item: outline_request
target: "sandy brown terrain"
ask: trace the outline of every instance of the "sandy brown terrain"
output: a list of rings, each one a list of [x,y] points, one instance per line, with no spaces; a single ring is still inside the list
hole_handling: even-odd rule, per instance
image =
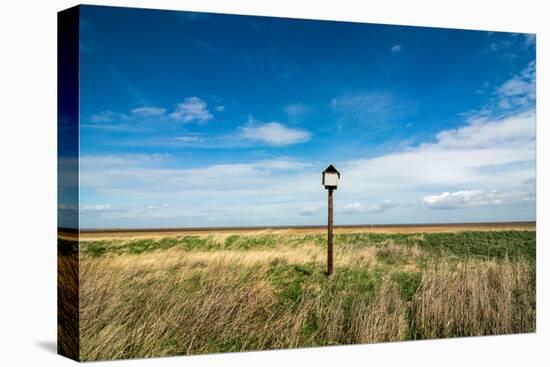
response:
[[[326,227],[320,226],[310,227],[266,227],[256,228],[252,227],[232,228],[199,228],[149,229],[127,230],[83,230],[80,234],[80,240],[138,239],[151,238],[173,237],[189,235],[210,235],[214,233],[221,235],[228,234],[254,234],[277,233],[297,233],[322,234],[326,232]],[[481,223],[447,224],[393,225],[339,226],[335,227],[335,233],[404,233],[427,232],[432,233],[437,232],[478,231],[513,230],[535,230],[536,226],[535,222],[505,222],[501,223]],[[77,235],[59,230],[59,237],[66,239],[75,239]]]

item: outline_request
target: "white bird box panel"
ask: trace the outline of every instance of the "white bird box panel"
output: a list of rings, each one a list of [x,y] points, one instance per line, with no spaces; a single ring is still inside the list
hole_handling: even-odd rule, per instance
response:
[[[338,175],[337,173],[327,172],[324,177],[324,185],[327,186],[337,186],[338,184]]]

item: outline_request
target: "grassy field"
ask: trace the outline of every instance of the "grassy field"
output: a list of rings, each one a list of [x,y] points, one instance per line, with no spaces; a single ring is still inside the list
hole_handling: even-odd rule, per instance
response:
[[[80,356],[82,360],[94,360],[301,347],[531,332],[535,332],[535,232],[531,230],[504,230],[431,233],[340,233],[335,236],[335,274],[326,277],[326,236],[321,234],[289,233],[273,231],[234,234],[213,233],[149,239],[88,240],[80,242]]]

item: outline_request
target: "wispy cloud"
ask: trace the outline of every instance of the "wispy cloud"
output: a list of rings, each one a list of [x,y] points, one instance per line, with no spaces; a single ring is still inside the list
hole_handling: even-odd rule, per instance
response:
[[[487,103],[479,109],[466,112],[462,114],[470,123],[477,121],[482,122],[490,120],[495,121],[504,117],[527,111],[534,110],[536,98],[536,61],[532,59],[522,70],[491,90],[488,83],[485,81],[482,92],[490,96]]]
[[[85,210],[100,211],[107,210],[111,209],[111,206],[108,204],[98,204],[94,205],[86,205],[81,208],[81,210]]]
[[[525,51],[525,49],[535,46],[536,40],[535,34],[508,33],[492,32],[487,33],[487,50],[504,59],[513,60],[517,58],[519,54]]]
[[[107,110],[90,116],[89,121],[93,124],[104,124],[111,123],[115,130],[117,124],[122,128],[127,128],[120,123],[122,122],[131,122],[136,120],[136,118],[144,119],[149,118],[155,118],[155,122],[160,118],[167,118],[166,114],[167,109],[163,107],[153,106],[143,106],[131,109],[128,113],[124,113]],[[183,102],[177,104],[174,110],[167,116],[171,119],[179,122],[188,123],[195,122],[204,123],[214,118],[207,107],[207,103],[198,97],[186,97]],[[223,106],[219,106],[215,109],[219,111],[224,111]]]
[[[390,200],[384,200],[383,202],[369,206],[366,206],[359,202],[356,202],[345,204],[342,211],[345,214],[352,214],[369,213],[374,214],[381,213],[391,208],[397,207],[399,205],[394,203]]]
[[[398,44],[393,46],[392,45],[391,49],[390,49],[392,53],[400,53],[402,50],[402,46]]]
[[[368,209],[369,213],[381,213],[391,208],[397,207],[399,205],[395,203],[394,203],[390,200],[385,200],[385,201],[379,204],[375,204]]]
[[[311,133],[302,129],[288,127],[281,123],[277,122],[266,122],[266,123],[254,121],[250,121],[247,125],[241,127],[240,130],[243,138],[247,140],[258,141],[274,146],[283,146],[305,142],[311,138]]]
[[[222,223],[234,221],[236,215],[247,221],[260,223],[270,217],[276,222],[282,212],[286,211],[300,217],[299,212],[305,207],[312,207],[316,205],[311,199],[295,199],[292,190],[304,191],[285,182],[290,177],[296,177],[297,185],[301,185],[303,170],[308,168],[310,164],[284,157],[245,163],[219,164],[194,168],[179,167],[177,156],[141,155],[109,156],[84,156],[81,160],[81,185],[89,192],[84,204],[91,209],[96,205],[97,197],[110,197],[117,201],[127,203],[107,210],[88,210],[82,213],[82,226],[89,227],[101,222],[105,226],[120,226],[127,222],[132,226],[149,223],[152,218],[165,218],[161,225],[170,225],[170,220],[179,220],[180,225]],[[154,203],[171,203],[167,205],[151,204]],[[156,207],[147,209],[148,205]]]
[[[525,106],[529,106],[534,103],[536,90],[535,86],[536,78],[536,65],[533,59],[528,65],[520,74],[514,76],[501,85],[497,90],[496,93],[499,98],[499,106],[505,109],[515,108]]]
[[[163,141],[159,141],[158,144],[163,145],[176,143],[182,146],[188,146],[198,148],[212,149],[239,148],[265,145],[277,148],[307,142],[311,137],[311,133],[304,129],[289,127],[282,123],[278,122],[262,122],[249,117],[248,122],[238,127],[233,131],[223,134],[191,134],[179,136],[172,139],[172,142]]]
[[[143,116],[157,116],[162,115],[166,112],[166,108],[154,107],[147,106],[145,107],[141,107],[130,110],[133,114]]]
[[[354,94],[349,94],[338,97],[332,99],[330,104],[333,109],[340,112],[349,113],[354,113],[364,115],[371,113],[378,114],[386,112],[393,105],[395,100],[393,95],[388,92],[364,92],[366,93]]]
[[[193,38],[189,40],[196,48],[216,54],[220,54],[222,51],[219,47],[215,46],[212,44],[203,40],[197,38]]]
[[[199,97],[194,96],[192,97],[185,98],[183,102],[177,104],[175,110],[169,115],[173,120],[185,123],[195,122],[204,123],[210,120],[214,117],[209,111],[207,107],[207,103]]]
[[[355,214],[364,212],[364,207],[361,203],[357,202],[353,202],[355,203],[349,203],[344,205],[343,208],[343,213],[346,214]]]
[[[146,105],[150,104],[143,92],[135,86],[133,82],[128,79],[125,75],[112,65],[106,65],[107,69],[120,88],[128,94],[134,101],[134,103],[141,105]]]
[[[101,123],[120,122],[121,120],[125,120],[129,117],[126,114],[122,113],[115,112],[107,110],[108,111],[103,111],[97,114],[94,114],[90,116],[90,122],[95,123]]]
[[[367,91],[359,93],[346,94],[333,98],[330,103],[331,109],[337,114],[338,118],[337,126],[342,129],[345,128],[360,128],[362,134],[376,134],[395,127],[406,115],[413,113],[415,109],[413,105],[405,102],[398,98],[391,91]]]
[[[504,203],[504,196],[496,190],[488,192],[481,190],[461,190],[454,192],[444,192],[440,194],[427,196],[424,197],[422,203],[428,207],[436,209],[450,209],[498,205]]]
[[[176,141],[187,143],[196,143],[204,141],[204,140],[202,137],[198,136],[194,136],[190,135],[192,136],[180,136],[175,138]]]

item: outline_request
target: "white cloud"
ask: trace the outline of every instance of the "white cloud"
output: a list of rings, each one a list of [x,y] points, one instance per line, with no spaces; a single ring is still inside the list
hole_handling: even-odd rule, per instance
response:
[[[449,209],[473,207],[493,205],[498,205],[504,203],[504,198],[502,194],[497,191],[492,191],[488,192],[481,190],[461,190],[454,192],[444,192],[440,194],[427,196],[423,198],[423,204],[430,208],[439,209]]]
[[[96,211],[100,211],[107,210],[111,209],[111,206],[108,204],[99,204],[95,205],[86,205],[82,207],[82,210]]]
[[[110,198],[127,204],[108,211],[87,211],[82,213],[83,227],[156,225],[163,226],[217,225],[247,223],[251,225],[274,224],[289,224],[281,218],[280,213],[292,213],[297,218],[307,218],[298,214],[305,208],[322,206],[323,200],[316,201],[317,197],[324,198],[325,191],[321,187],[319,175],[303,174],[310,164],[283,157],[246,163],[219,164],[195,168],[185,168],[188,164],[170,156],[127,155],[122,157],[112,156],[83,156],[81,160],[81,187],[94,197]],[[153,202],[170,202],[170,205],[162,205],[153,210],[145,210]],[[300,194],[318,188],[316,195],[300,198]],[[163,221],[151,222],[154,212]]]
[[[343,214],[354,214],[365,213],[375,214],[384,212],[388,209],[393,208],[398,206],[398,204],[394,203],[390,200],[386,200],[381,203],[372,205],[368,208],[359,202],[355,202],[344,205],[343,210]]]
[[[221,148],[250,146],[254,143],[261,143],[273,146],[285,146],[305,142],[311,139],[311,133],[304,129],[289,127],[279,122],[263,122],[255,120],[250,115],[247,123],[237,128],[235,132],[218,135],[186,136],[175,137],[175,140],[187,144],[197,146],[215,148]]]
[[[535,148],[535,120],[533,111],[504,119],[468,124],[461,128],[440,132],[433,142],[372,158],[336,163],[342,175],[340,187],[336,194],[335,209],[342,208],[342,214],[362,213],[366,221],[399,222],[470,220],[522,219],[519,213],[530,213],[534,206]],[[103,201],[116,200],[129,202],[128,207],[100,211],[89,210],[82,214],[83,227],[97,226],[176,225],[255,225],[317,223],[326,205],[326,193],[321,184],[320,173],[324,165],[314,162],[303,162],[284,157],[247,163],[218,164],[195,168],[184,168],[186,163],[168,155],[126,155],[122,156],[83,156],[80,161],[81,187]],[[465,216],[464,211],[493,206],[498,205],[498,212],[492,211],[484,217]],[[148,210],[144,209],[152,202],[171,202],[170,206]],[[359,200],[373,201],[373,197],[382,197],[389,199],[368,207]],[[436,214],[432,209],[452,206],[456,210]],[[395,217],[388,209],[393,207],[400,203],[399,216]],[[346,215],[336,221],[345,222]]]
[[[174,166],[178,159],[168,155],[135,154],[137,155],[111,156],[97,156],[91,155],[80,157],[81,186],[104,192],[115,192],[119,190],[138,191],[152,194],[152,197],[163,197],[170,198],[174,191],[197,190],[216,190],[223,188],[234,190],[246,190],[255,185],[268,183],[273,173],[295,172],[309,166],[305,163],[284,157],[247,163],[218,164],[196,168],[179,168]]]
[[[528,65],[520,74],[514,76],[501,85],[496,91],[496,94],[499,98],[499,106],[504,109],[519,108],[530,106],[534,103],[536,96],[536,64],[533,59]]]
[[[266,123],[256,122],[252,122],[247,125],[240,128],[242,136],[244,139],[263,142],[273,146],[282,146],[305,142],[311,138],[311,133],[305,130],[296,128],[290,128],[278,122],[270,122]]]
[[[173,119],[185,123],[195,122],[203,123],[213,119],[214,116],[208,111],[207,104],[205,101],[197,97],[188,97],[182,102],[177,104],[175,110],[169,115]]]
[[[179,136],[181,137],[176,137],[175,139],[181,142],[186,142],[184,143],[193,142],[201,142],[203,139],[201,137],[197,136]]]
[[[102,111],[102,112],[90,116],[90,121],[93,123],[106,123],[115,121],[119,120],[123,120],[127,119],[128,116],[126,114],[114,112],[112,111]]]
[[[503,118],[493,118],[491,113],[480,113],[459,128],[440,131],[429,143],[401,148],[380,156],[334,162],[342,174],[335,200],[336,220],[343,224],[354,216],[338,216],[339,210],[360,213],[369,222],[382,222],[528,220],[534,216],[535,179],[535,110],[531,108],[526,111],[509,115]],[[321,185],[321,172],[327,162],[303,162],[287,157],[235,163],[219,164],[188,168],[199,163],[163,154],[144,155],[82,156],[80,160],[80,176],[82,192],[92,194],[95,202],[127,202],[126,206],[99,211],[89,210],[82,214],[83,226],[119,226],[273,225],[318,223],[326,205],[326,192]],[[252,120],[238,131],[236,138],[278,145],[309,139],[310,133],[287,127],[277,122],[263,123]],[[150,203],[170,202],[170,206],[146,210]],[[527,80],[533,72],[527,67],[520,77]],[[431,210],[447,206],[456,210],[442,211]],[[370,206],[361,203],[376,203],[378,198],[389,199]],[[388,210],[399,203],[399,212]],[[182,141],[194,139],[182,136]],[[497,204],[498,210],[490,209]]]
[[[376,204],[371,207],[368,211],[370,213],[381,213],[391,208],[397,207],[398,205],[390,200],[386,200],[380,204]]]
[[[225,106],[221,105],[219,105],[215,107],[216,111],[222,112],[226,110]]]
[[[395,45],[391,47],[391,52],[394,53],[400,53],[402,49],[402,46],[400,45]]]
[[[506,82],[500,87],[498,91],[501,96],[509,97],[521,95],[525,95],[531,93],[532,89],[529,82],[518,78],[514,78]]]
[[[483,122],[472,120],[473,122],[465,126],[455,129],[446,130],[441,132],[436,135],[438,141],[436,147],[441,148],[449,148],[464,149],[468,148],[487,149],[493,147],[511,147],[516,145],[522,147],[527,142],[534,139],[535,135],[534,124],[534,115],[530,113],[518,115],[503,119]],[[423,145],[427,148],[431,145]]]
[[[422,192],[430,186],[462,187],[483,184],[484,188],[514,186],[535,174],[535,115],[533,110],[515,116],[493,121],[471,123],[461,128],[443,131],[437,134],[435,142],[409,148],[374,158],[356,160],[346,163],[340,170],[349,172],[343,177],[347,183],[346,190],[360,193],[367,189],[377,192],[394,192],[398,194],[413,191]]]
[[[358,202],[353,202],[355,203],[349,203],[344,205],[343,209],[343,213],[346,214],[355,214],[360,213],[364,211],[364,208],[362,204]]]
[[[147,116],[156,116],[164,114],[167,110],[165,108],[153,107],[141,107],[133,109],[132,108],[131,112],[136,115]]]
[[[334,163],[343,175],[335,199],[336,223],[358,222],[351,216],[337,214],[360,213],[366,222],[383,222],[527,220],[534,211],[535,185],[535,115],[533,110],[502,119],[471,122],[460,128],[442,131],[434,137],[434,142],[406,148],[376,157]],[[321,172],[326,162],[305,162],[285,157],[241,163],[216,164],[188,169],[189,162],[166,154],[139,155],[83,156],[80,160],[80,177],[82,192],[91,193],[103,203],[115,201],[129,203],[124,207],[100,211],[88,210],[82,214],[83,226],[121,226],[274,225],[318,223],[326,207],[326,193],[321,184]],[[168,207],[157,206],[155,210],[145,210],[149,204],[170,203]],[[378,204],[364,205],[381,197],[388,199]],[[448,211],[433,211],[446,206],[456,208]],[[482,211],[498,204],[498,211]],[[388,210],[399,204],[399,212]]]

